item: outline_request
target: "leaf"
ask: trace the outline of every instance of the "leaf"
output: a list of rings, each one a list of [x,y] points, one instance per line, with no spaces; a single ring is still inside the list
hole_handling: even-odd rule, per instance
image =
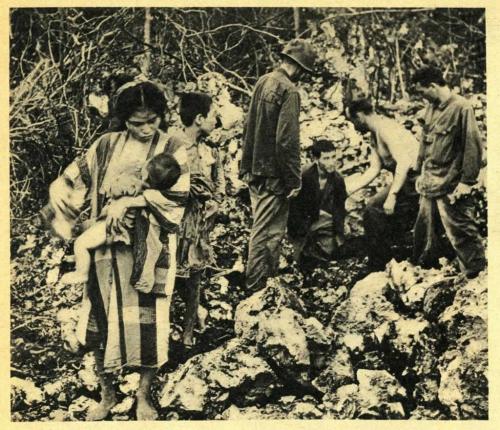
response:
[[[26,238],[26,242],[18,248],[17,253],[20,253],[33,248],[36,246],[36,235],[32,234],[28,234]]]
[[[58,267],[54,267],[47,272],[46,280],[46,284],[49,285],[55,284],[57,282],[59,278],[60,268]]]

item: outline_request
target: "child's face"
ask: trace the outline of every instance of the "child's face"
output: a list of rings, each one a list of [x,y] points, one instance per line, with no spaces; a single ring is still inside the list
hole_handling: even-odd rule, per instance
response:
[[[161,119],[156,113],[148,109],[138,110],[133,113],[126,122],[126,126],[134,138],[142,142],[146,142],[150,140],[153,136],[159,127]]]
[[[206,117],[200,116],[198,117],[201,119],[200,124],[200,129],[204,134],[208,136],[215,128],[217,121],[217,112],[213,102],[207,115]]]

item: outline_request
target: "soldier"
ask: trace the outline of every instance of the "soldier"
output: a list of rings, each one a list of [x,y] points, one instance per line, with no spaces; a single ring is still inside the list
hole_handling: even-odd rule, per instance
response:
[[[265,286],[267,278],[275,274],[278,266],[281,241],[285,235],[289,208],[289,199],[297,195],[301,186],[299,126],[300,99],[298,90],[294,83],[300,79],[304,72],[312,73],[315,57],[315,52],[309,43],[299,38],[288,43],[282,53],[282,63],[278,69],[261,77],[257,83],[252,96],[244,131],[243,144],[243,153],[240,174],[249,186],[253,218],[246,275],[247,288],[252,292]]]
[[[447,85],[440,70],[427,66],[417,71],[412,79],[415,86],[415,91],[430,102],[424,117],[424,126],[419,158],[422,164],[422,172],[416,183],[417,190],[421,196],[419,210],[414,233],[415,241],[414,258],[419,264],[426,265],[433,264],[436,257],[437,225],[436,221],[441,220],[446,234],[457,255],[462,271],[470,278],[475,277],[486,265],[484,250],[478,229],[474,221],[473,202],[470,196],[472,186],[476,183],[482,160],[482,144],[473,109],[469,102],[459,95],[453,94]]]

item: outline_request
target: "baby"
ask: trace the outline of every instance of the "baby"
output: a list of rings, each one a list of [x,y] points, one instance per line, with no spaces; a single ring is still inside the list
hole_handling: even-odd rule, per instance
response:
[[[115,178],[108,192],[111,198],[115,199],[125,196],[136,196],[146,188],[156,189],[162,191],[170,189],[178,180],[180,176],[180,167],[176,160],[170,155],[163,153],[153,157],[146,166],[147,178],[141,179],[131,171],[126,171]],[[110,236],[107,232],[105,219],[99,219],[96,223],[83,232],[74,242],[75,271],[63,275],[60,282],[64,284],[70,284],[86,282],[88,278],[91,260],[90,251],[110,242],[122,241],[129,244],[131,239],[127,233]],[[128,211],[125,217],[129,219],[135,215],[135,211]],[[106,208],[103,208],[102,216],[106,214]],[[134,247],[143,245],[134,242]]]

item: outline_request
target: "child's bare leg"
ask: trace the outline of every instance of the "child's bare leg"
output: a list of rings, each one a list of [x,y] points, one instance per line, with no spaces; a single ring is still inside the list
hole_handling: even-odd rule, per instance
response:
[[[87,281],[91,262],[91,256],[89,251],[105,244],[106,240],[106,225],[104,221],[100,221],[88,229],[76,239],[74,245],[75,267],[75,271],[67,273],[62,277],[60,282],[66,284],[78,283]]]

